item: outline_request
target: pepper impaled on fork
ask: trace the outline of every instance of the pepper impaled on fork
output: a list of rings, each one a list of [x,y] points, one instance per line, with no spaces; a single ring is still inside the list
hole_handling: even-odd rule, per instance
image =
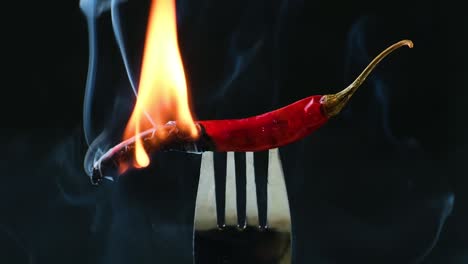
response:
[[[165,126],[144,131],[137,136],[143,139],[143,146],[148,153],[156,151],[180,151],[196,153],[207,151],[218,151],[223,152],[232,151],[241,152],[266,150],[283,146],[303,138],[322,126],[331,118],[340,112],[358,88],[380,61],[395,50],[403,46],[414,47],[411,40],[402,40],[392,45],[379,54],[347,88],[335,94],[323,95],[315,95],[305,98],[279,109],[256,116],[241,119],[197,121],[196,125],[199,132],[199,137],[194,139],[182,133],[178,128],[176,121],[169,122]],[[98,184],[102,179],[106,170],[118,168],[122,164],[129,164],[133,157],[136,137],[133,137],[117,145],[109,150],[94,163],[90,176],[93,184]],[[157,133],[163,133],[168,137],[162,142],[158,141]]]

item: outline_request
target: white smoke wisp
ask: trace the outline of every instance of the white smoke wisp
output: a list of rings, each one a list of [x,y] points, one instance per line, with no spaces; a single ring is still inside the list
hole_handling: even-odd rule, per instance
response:
[[[89,47],[89,56],[88,71],[85,90],[83,108],[83,127],[85,140],[89,148],[85,157],[84,164],[86,173],[90,174],[90,169],[96,160],[105,153],[109,147],[109,135],[108,131],[96,131],[92,124],[94,108],[93,110],[94,97],[96,90],[96,80],[98,68],[101,62],[98,61],[99,56],[99,52],[98,44],[100,40],[97,28],[98,20],[103,13],[110,11],[111,15],[112,28],[114,35],[126,73],[129,83],[134,95],[137,96],[137,82],[132,69],[131,69],[123,34],[120,11],[121,5],[125,0],[80,0],[80,8],[86,19],[88,31]],[[145,112],[146,118],[155,126],[153,121],[149,114]]]

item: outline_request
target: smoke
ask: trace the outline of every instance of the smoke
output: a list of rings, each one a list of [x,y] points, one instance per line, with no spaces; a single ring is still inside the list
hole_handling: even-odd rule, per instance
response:
[[[132,70],[130,66],[126,49],[122,30],[120,14],[120,10],[119,9],[121,1],[117,0],[112,0],[111,5],[111,12],[112,24],[114,33],[121,55],[125,68],[131,87],[136,97],[137,93],[137,84]]]
[[[119,136],[115,131],[119,131],[120,121],[126,114],[121,109],[126,109],[125,105],[130,105],[127,100],[121,99],[125,96],[115,96],[114,103],[113,116],[107,118],[106,125],[102,131],[97,131],[93,126],[93,113],[94,98],[97,91],[96,82],[98,71],[98,61],[101,56],[99,50],[98,39],[98,20],[104,12],[110,11],[113,32],[117,45],[126,73],[127,79],[134,96],[137,96],[137,83],[132,69],[130,65],[126,47],[121,23],[120,6],[125,1],[119,0],[110,0],[106,1],[92,0],[81,0],[80,7],[86,19],[88,28],[89,50],[89,58],[88,73],[85,91],[83,111],[83,125],[85,140],[89,147],[84,163],[85,171],[90,175],[94,164],[112,145],[114,139]],[[148,120],[152,123],[152,119],[146,114]],[[101,64],[109,62],[101,61]]]
[[[115,9],[118,4],[118,1],[102,0],[104,1],[94,0],[80,0],[80,7],[86,19],[88,29],[89,51],[89,58],[88,71],[84,97],[83,114],[83,126],[85,141],[90,147],[85,159],[85,171],[90,172],[94,163],[106,150],[102,148],[108,141],[106,132],[97,132],[93,125],[93,105],[96,86],[96,80],[98,72],[98,60],[99,56],[98,43],[98,30],[97,32],[98,19],[101,15],[103,13],[111,9]],[[126,68],[129,70],[128,64],[125,55],[125,50],[122,43],[119,41]],[[118,41],[121,35],[119,30],[116,34]],[[132,76],[129,73],[129,78],[132,82],[130,83],[134,84]],[[113,22],[117,20],[114,24],[119,22],[117,15]],[[117,24],[116,28],[119,28]]]
[[[302,8],[299,1],[276,0],[278,1],[242,1],[223,5],[212,3],[218,10],[213,12],[214,7],[198,15],[197,22],[190,25],[182,24],[182,40],[189,39],[187,46],[182,46],[187,58],[186,63],[191,81],[191,86],[196,114],[200,119],[227,118],[238,118],[271,110],[278,105],[278,96],[282,80],[286,79],[286,74],[280,71],[287,65],[283,59],[287,53],[284,36],[284,30],[287,24],[287,15],[293,10]],[[207,57],[201,57],[196,54],[206,54],[206,50],[210,50],[211,55]],[[238,102],[242,100],[244,104],[250,107],[241,107]]]
[[[285,52],[281,39],[285,26],[286,16],[293,7],[301,5],[299,3],[288,0],[276,1],[271,11],[265,11],[265,2],[261,1],[252,1],[243,6],[243,12],[239,23],[230,35],[228,39],[228,45],[226,49],[226,61],[224,69],[223,77],[220,82],[216,84],[213,94],[203,99],[203,104],[209,104],[233,94],[233,89],[245,89],[235,82],[243,77],[249,69],[254,69],[256,73],[264,71],[269,74],[271,81],[258,84],[259,87],[254,88],[249,84],[241,83],[252,89],[258,89],[265,93],[264,87],[268,89],[270,104],[275,105],[278,99],[280,81],[283,77],[281,74],[281,67],[284,67],[282,57]],[[270,63],[261,65],[255,65],[255,63],[266,59]],[[250,79],[250,82],[264,81],[259,78],[255,78],[260,80]]]
[[[98,52],[97,19],[105,11],[109,10],[111,2],[105,0],[101,1],[95,0],[80,0],[80,7],[84,15],[85,15],[88,28],[89,52],[89,57],[88,72],[85,91],[83,111],[83,122],[85,138],[87,143],[90,145],[95,136],[94,130],[91,124],[92,106],[93,98],[95,87],[96,78],[98,62]]]
[[[239,32],[232,35],[232,39],[230,42],[230,46],[228,49],[228,63],[227,78],[223,80],[221,85],[219,85],[219,89],[215,89],[216,92],[211,96],[207,98],[208,103],[219,100],[225,96],[233,86],[233,84],[246,69],[250,64],[255,55],[257,54],[263,43],[263,38],[258,40],[250,47],[245,50],[241,50],[237,45],[239,36]]]

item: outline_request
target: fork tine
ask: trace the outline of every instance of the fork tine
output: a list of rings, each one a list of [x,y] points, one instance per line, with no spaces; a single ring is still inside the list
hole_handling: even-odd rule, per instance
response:
[[[278,149],[273,149],[269,151],[267,197],[268,200],[267,205],[267,223],[269,228],[273,228],[284,231],[290,231],[291,229],[290,211],[287,192],[286,186],[285,184],[283,171]]]
[[[255,226],[259,226],[258,208],[257,203],[256,189],[255,178],[254,159],[253,152],[246,152],[246,225]]]
[[[237,208],[236,203],[237,205],[236,186],[236,176],[234,156],[234,152],[227,152],[226,176],[226,180],[225,201],[225,225],[233,226],[237,225],[238,220],[237,213]]]
[[[196,199],[194,225],[195,230],[208,230],[213,228],[217,226],[216,201],[215,193],[214,170],[213,152],[204,152],[202,155],[198,188]]]
[[[234,161],[235,159],[236,183],[237,191],[236,189],[237,203],[238,223],[238,227],[242,229],[246,227],[246,222],[245,218],[246,212],[245,204],[246,198],[246,152],[235,152]]]

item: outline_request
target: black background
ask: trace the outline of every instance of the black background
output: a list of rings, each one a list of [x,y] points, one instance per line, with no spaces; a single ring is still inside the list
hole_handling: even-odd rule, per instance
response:
[[[309,95],[333,93],[345,87],[378,52],[400,39],[413,39],[414,49],[402,48],[387,58],[357,93],[345,111],[311,136],[281,149],[295,232],[294,263],[468,263],[468,181],[466,165],[467,147],[465,105],[468,90],[467,23],[461,8],[450,1],[403,2],[307,1],[235,1],[178,1],[179,39],[191,92],[193,110],[198,119],[245,117],[269,111]],[[91,186],[82,165],[86,149],[82,129],[82,109],[88,59],[88,41],[86,23],[77,1],[47,1],[4,6],[2,19],[3,65],[2,141],[0,199],[0,263],[191,263],[191,244],[193,212],[198,176],[199,156],[171,153],[159,154],[156,163],[147,170],[135,173],[114,184],[108,182],[98,188]],[[97,130],[117,124],[114,113],[123,113],[123,121],[132,105],[129,88],[110,28],[110,17],[108,11],[99,19],[102,69],[94,109],[94,123]],[[128,1],[124,6],[125,31],[133,69],[138,72],[149,1]]]

